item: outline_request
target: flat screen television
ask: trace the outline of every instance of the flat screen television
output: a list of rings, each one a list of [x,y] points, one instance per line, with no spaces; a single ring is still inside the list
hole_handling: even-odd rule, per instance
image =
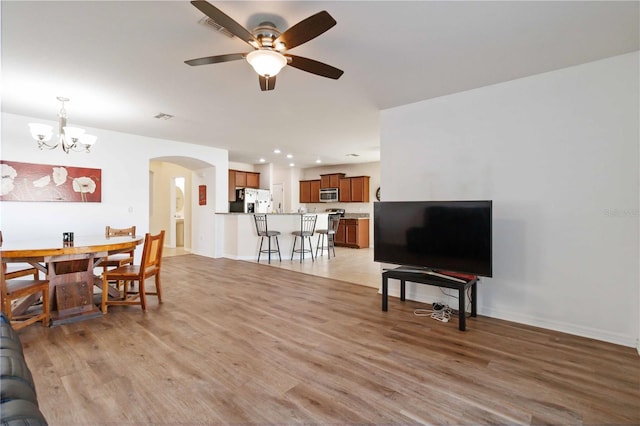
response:
[[[488,277],[492,277],[492,200],[483,201],[403,201],[374,203],[374,261],[434,271],[441,270]]]

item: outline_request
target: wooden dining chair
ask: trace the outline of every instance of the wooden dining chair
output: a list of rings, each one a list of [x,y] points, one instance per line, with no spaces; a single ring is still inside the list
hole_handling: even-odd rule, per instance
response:
[[[6,263],[2,262],[1,255],[0,260],[2,264],[0,271],[1,308],[3,312],[11,322],[13,328],[17,330],[39,321],[42,321],[42,326],[48,327],[50,320],[50,311],[49,282],[45,280],[33,279],[7,279],[5,273]],[[13,316],[13,301],[34,295],[38,295],[39,292],[42,300],[42,307],[35,310],[28,309],[26,312],[18,315]]]
[[[110,305],[140,305],[143,311],[146,312],[146,295],[156,295],[159,303],[162,303],[162,292],[160,274],[165,230],[156,235],[146,233],[144,242],[141,265],[124,265],[103,273],[102,296],[101,308],[104,315],[107,313],[107,307]],[[115,299],[110,299],[108,292],[110,282],[114,282],[117,289],[120,293],[120,297]],[[155,292],[147,292],[145,286],[145,281],[150,277],[155,277]],[[137,289],[133,286],[128,288],[126,282],[137,282]]]
[[[117,268],[126,265],[132,265],[134,262],[134,256],[135,246],[131,251],[110,255],[99,264],[103,267],[103,273],[107,271],[110,268]],[[135,236],[136,226],[132,226],[128,228],[114,228],[110,226],[106,226],[105,231],[105,237],[107,238],[121,236]]]
[[[36,268],[32,267],[22,266],[11,266],[6,263],[2,264],[5,279],[11,279],[28,276],[33,276],[33,280],[39,280],[39,272]],[[2,231],[0,231],[0,246],[2,246],[3,240]]]

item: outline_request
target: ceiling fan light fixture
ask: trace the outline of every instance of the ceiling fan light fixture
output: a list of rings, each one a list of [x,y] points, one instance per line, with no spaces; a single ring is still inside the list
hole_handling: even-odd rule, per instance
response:
[[[246,59],[258,74],[264,77],[275,77],[287,63],[287,59],[281,53],[271,50],[261,49],[259,50],[255,50],[247,54]]]

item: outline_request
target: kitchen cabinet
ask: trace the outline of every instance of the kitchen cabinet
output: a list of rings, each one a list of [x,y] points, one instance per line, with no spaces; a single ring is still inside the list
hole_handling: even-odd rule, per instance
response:
[[[299,182],[300,186],[300,203],[320,203],[319,196],[320,188],[321,184],[320,180],[304,180]]]
[[[229,170],[228,187],[228,197],[230,202],[235,202],[236,200],[236,191],[235,193],[236,185],[236,178],[235,171],[233,170]]]
[[[228,190],[229,202],[236,202],[236,196],[235,192],[237,188],[252,188],[259,189],[260,185],[260,173],[234,170],[229,169]]]
[[[320,180],[312,180],[311,183],[311,203],[319,203],[320,201],[320,188],[321,184]]]
[[[247,173],[243,171],[235,171],[235,186],[238,187],[246,187],[247,177],[246,179]]]
[[[369,185],[370,177],[368,176],[359,176],[350,178],[351,184],[351,202],[369,202],[370,183]]]
[[[321,175],[320,184],[320,189],[331,188],[339,188],[339,183],[340,179],[345,177],[345,173],[334,173],[332,174],[325,174]]]
[[[370,186],[370,176],[356,176],[358,177],[341,178],[339,184],[339,202],[369,202],[370,198],[369,194]]]
[[[251,188],[259,189],[260,185],[260,175],[259,173],[251,172],[246,172],[246,187]]]
[[[339,181],[339,201],[342,202],[350,202],[351,200],[351,182],[350,178],[341,178]]]
[[[322,174],[320,180],[300,180],[300,203],[315,203],[320,202],[319,197],[320,189],[338,188],[339,202],[370,202],[370,176],[365,176],[345,177],[345,173]]]
[[[355,248],[365,248],[369,247],[369,218],[341,218],[339,226],[334,238],[335,244],[337,246],[341,246]]]

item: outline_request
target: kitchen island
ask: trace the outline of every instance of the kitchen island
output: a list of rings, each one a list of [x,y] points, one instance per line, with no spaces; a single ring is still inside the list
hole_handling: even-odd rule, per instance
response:
[[[257,234],[253,214],[249,213],[217,213],[224,217],[224,257],[240,260],[257,260],[260,238]],[[300,230],[302,213],[269,213],[267,218],[269,230],[281,231],[281,235],[278,237],[282,259],[291,259],[291,254],[294,238],[291,232]],[[316,229],[327,229],[328,223],[328,212],[312,212],[307,214],[317,214]],[[315,233],[312,240],[315,257],[315,248],[319,237]],[[294,259],[299,259],[299,253],[295,253]],[[271,261],[274,261],[274,254]],[[308,261],[312,259],[306,257]],[[277,253],[275,258],[277,262]]]

